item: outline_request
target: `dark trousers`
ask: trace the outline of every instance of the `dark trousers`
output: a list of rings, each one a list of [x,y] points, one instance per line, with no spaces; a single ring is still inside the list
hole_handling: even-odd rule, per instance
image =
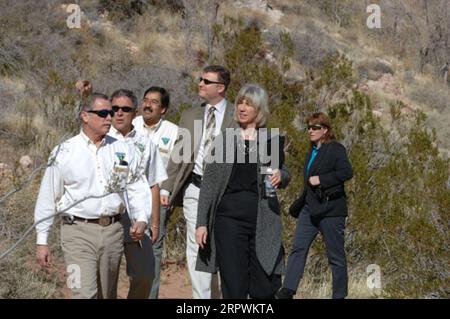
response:
[[[281,275],[267,275],[258,261],[255,250],[255,227],[246,222],[232,218],[217,216],[215,222],[215,239],[218,265],[220,274],[222,295],[224,299],[245,299],[249,296],[256,299],[262,299],[273,298],[274,294],[281,286]]]
[[[333,298],[345,298],[347,294],[348,279],[346,259],[344,247],[344,241],[345,217],[332,217],[312,218],[307,206],[304,207],[298,218],[292,250],[290,255],[289,255],[283,287],[296,291],[303,274],[309,249],[319,230],[323,236],[326,248],[327,257],[332,271],[333,286]]]

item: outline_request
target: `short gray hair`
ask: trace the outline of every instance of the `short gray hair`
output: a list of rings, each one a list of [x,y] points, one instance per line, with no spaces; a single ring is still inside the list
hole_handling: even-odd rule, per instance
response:
[[[258,112],[256,120],[256,128],[265,127],[270,113],[268,103],[268,95],[266,91],[262,87],[257,84],[245,84],[240,90],[236,98],[235,103],[235,110],[234,117],[237,122],[238,119],[236,110],[238,105],[245,99],[247,103],[254,107]]]
[[[80,112],[83,111],[89,111],[93,109],[93,106],[96,100],[99,99],[103,99],[109,101],[109,97],[106,95],[102,93],[92,93],[87,97],[83,99],[82,100],[80,104]]]
[[[111,96],[110,99],[111,103],[113,99],[121,97],[126,97],[130,99],[134,108],[136,109],[138,106],[138,100],[136,96],[131,90],[125,89],[118,89],[120,90],[116,90]]]
[[[109,101],[109,100],[108,96],[102,93],[92,93],[86,97],[82,98],[82,99],[79,106],[78,119],[81,123],[82,121],[81,116],[81,112],[85,111],[89,111],[93,109],[94,102],[98,99],[103,99]]]

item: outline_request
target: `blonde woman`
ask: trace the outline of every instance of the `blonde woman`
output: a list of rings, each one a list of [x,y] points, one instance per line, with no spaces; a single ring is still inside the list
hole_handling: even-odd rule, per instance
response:
[[[270,166],[276,165],[269,181],[274,188],[286,187],[289,181],[289,174],[283,163],[282,139],[278,136],[262,138],[262,131],[266,124],[269,113],[268,106],[268,97],[266,91],[258,85],[250,84],[244,86],[238,94],[235,104],[235,117],[239,126],[231,141],[228,134],[223,134],[221,138],[216,138],[225,153],[231,150],[234,154],[233,161],[207,163],[200,192],[196,237],[196,241],[200,245],[197,261],[197,270],[213,273],[219,270],[223,297],[239,299],[252,298],[272,298],[281,285],[281,275],[283,268],[283,249],[281,239],[281,221],[278,201],[277,197],[268,197],[264,185],[264,175],[260,174],[263,163],[259,148],[280,145],[270,153]],[[276,161],[275,154],[282,160]]]

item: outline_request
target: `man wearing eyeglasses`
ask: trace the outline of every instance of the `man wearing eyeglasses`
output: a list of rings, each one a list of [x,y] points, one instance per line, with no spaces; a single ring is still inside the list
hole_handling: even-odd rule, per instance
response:
[[[193,298],[207,299],[220,297],[217,280],[217,276],[212,277],[210,273],[195,271],[198,248],[195,238],[198,202],[204,165],[204,154],[208,152],[207,146],[211,144],[213,138],[223,129],[236,126],[233,118],[234,108],[225,98],[225,94],[230,81],[230,72],[223,66],[212,65],[204,68],[198,86],[198,95],[206,102],[199,106],[195,106],[183,112],[179,125],[179,133],[174,148],[178,149],[184,146],[183,153],[189,153],[190,161],[175,161],[172,155],[167,168],[168,178],[161,186],[161,204],[167,207],[174,205],[183,207],[183,212],[186,223],[187,242],[186,253],[188,268],[192,284]],[[194,134],[196,122],[201,124],[203,134]],[[190,140],[186,142],[186,136],[190,136]]]
[[[132,91],[124,89],[119,89],[112,94],[111,99],[112,109],[115,113],[109,135],[119,140],[123,140],[136,150],[142,170],[144,171],[151,189],[152,197],[152,208],[150,234],[146,233],[140,242],[134,242],[125,231],[124,245],[124,249],[127,265],[127,273],[130,279],[130,286],[128,294],[129,299],[148,299],[154,278],[155,262],[152,245],[158,238],[160,220],[159,189],[158,184],[168,177],[157,147],[150,138],[136,131],[132,123],[137,111],[138,103],[137,98]],[[133,224],[128,215],[126,213],[121,220],[125,230],[130,228]]]
[[[132,240],[137,241],[142,240],[150,214],[151,202],[150,188],[144,174],[139,168],[135,151],[125,143],[107,135],[114,113],[107,95],[95,93],[82,102],[80,114],[82,125],[81,132],[55,148],[50,157],[42,182],[35,209],[35,222],[45,220],[36,226],[37,238],[36,258],[39,264],[44,267],[51,266],[51,256],[48,244],[48,237],[53,221],[52,214],[65,210],[61,230],[61,245],[69,275],[68,284],[74,298],[116,298],[118,275],[123,248],[124,229],[120,222],[125,204],[125,199],[121,190],[126,184],[134,225],[128,230]]]
[[[133,125],[138,132],[150,138],[158,147],[160,153],[163,160],[164,166],[166,169],[177,136],[178,126],[168,121],[163,118],[169,108],[170,100],[169,94],[163,87],[152,86],[145,91],[140,107],[141,116],[136,117],[133,121]],[[159,236],[153,244],[153,249],[155,260],[155,275],[150,294],[151,299],[158,299],[160,280],[160,272],[163,247],[166,230],[167,212],[167,208],[161,205],[160,212]]]

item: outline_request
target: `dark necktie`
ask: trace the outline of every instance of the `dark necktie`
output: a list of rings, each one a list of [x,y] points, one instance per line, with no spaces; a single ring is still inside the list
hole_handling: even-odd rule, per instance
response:
[[[214,140],[215,135],[216,121],[214,111],[217,109],[213,106],[212,106],[208,109],[208,113],[206,123],[206,128],[204,145],[203,160],[203,172],[205,168],[205,159],[209,154],[210,149],[211,145]]]

